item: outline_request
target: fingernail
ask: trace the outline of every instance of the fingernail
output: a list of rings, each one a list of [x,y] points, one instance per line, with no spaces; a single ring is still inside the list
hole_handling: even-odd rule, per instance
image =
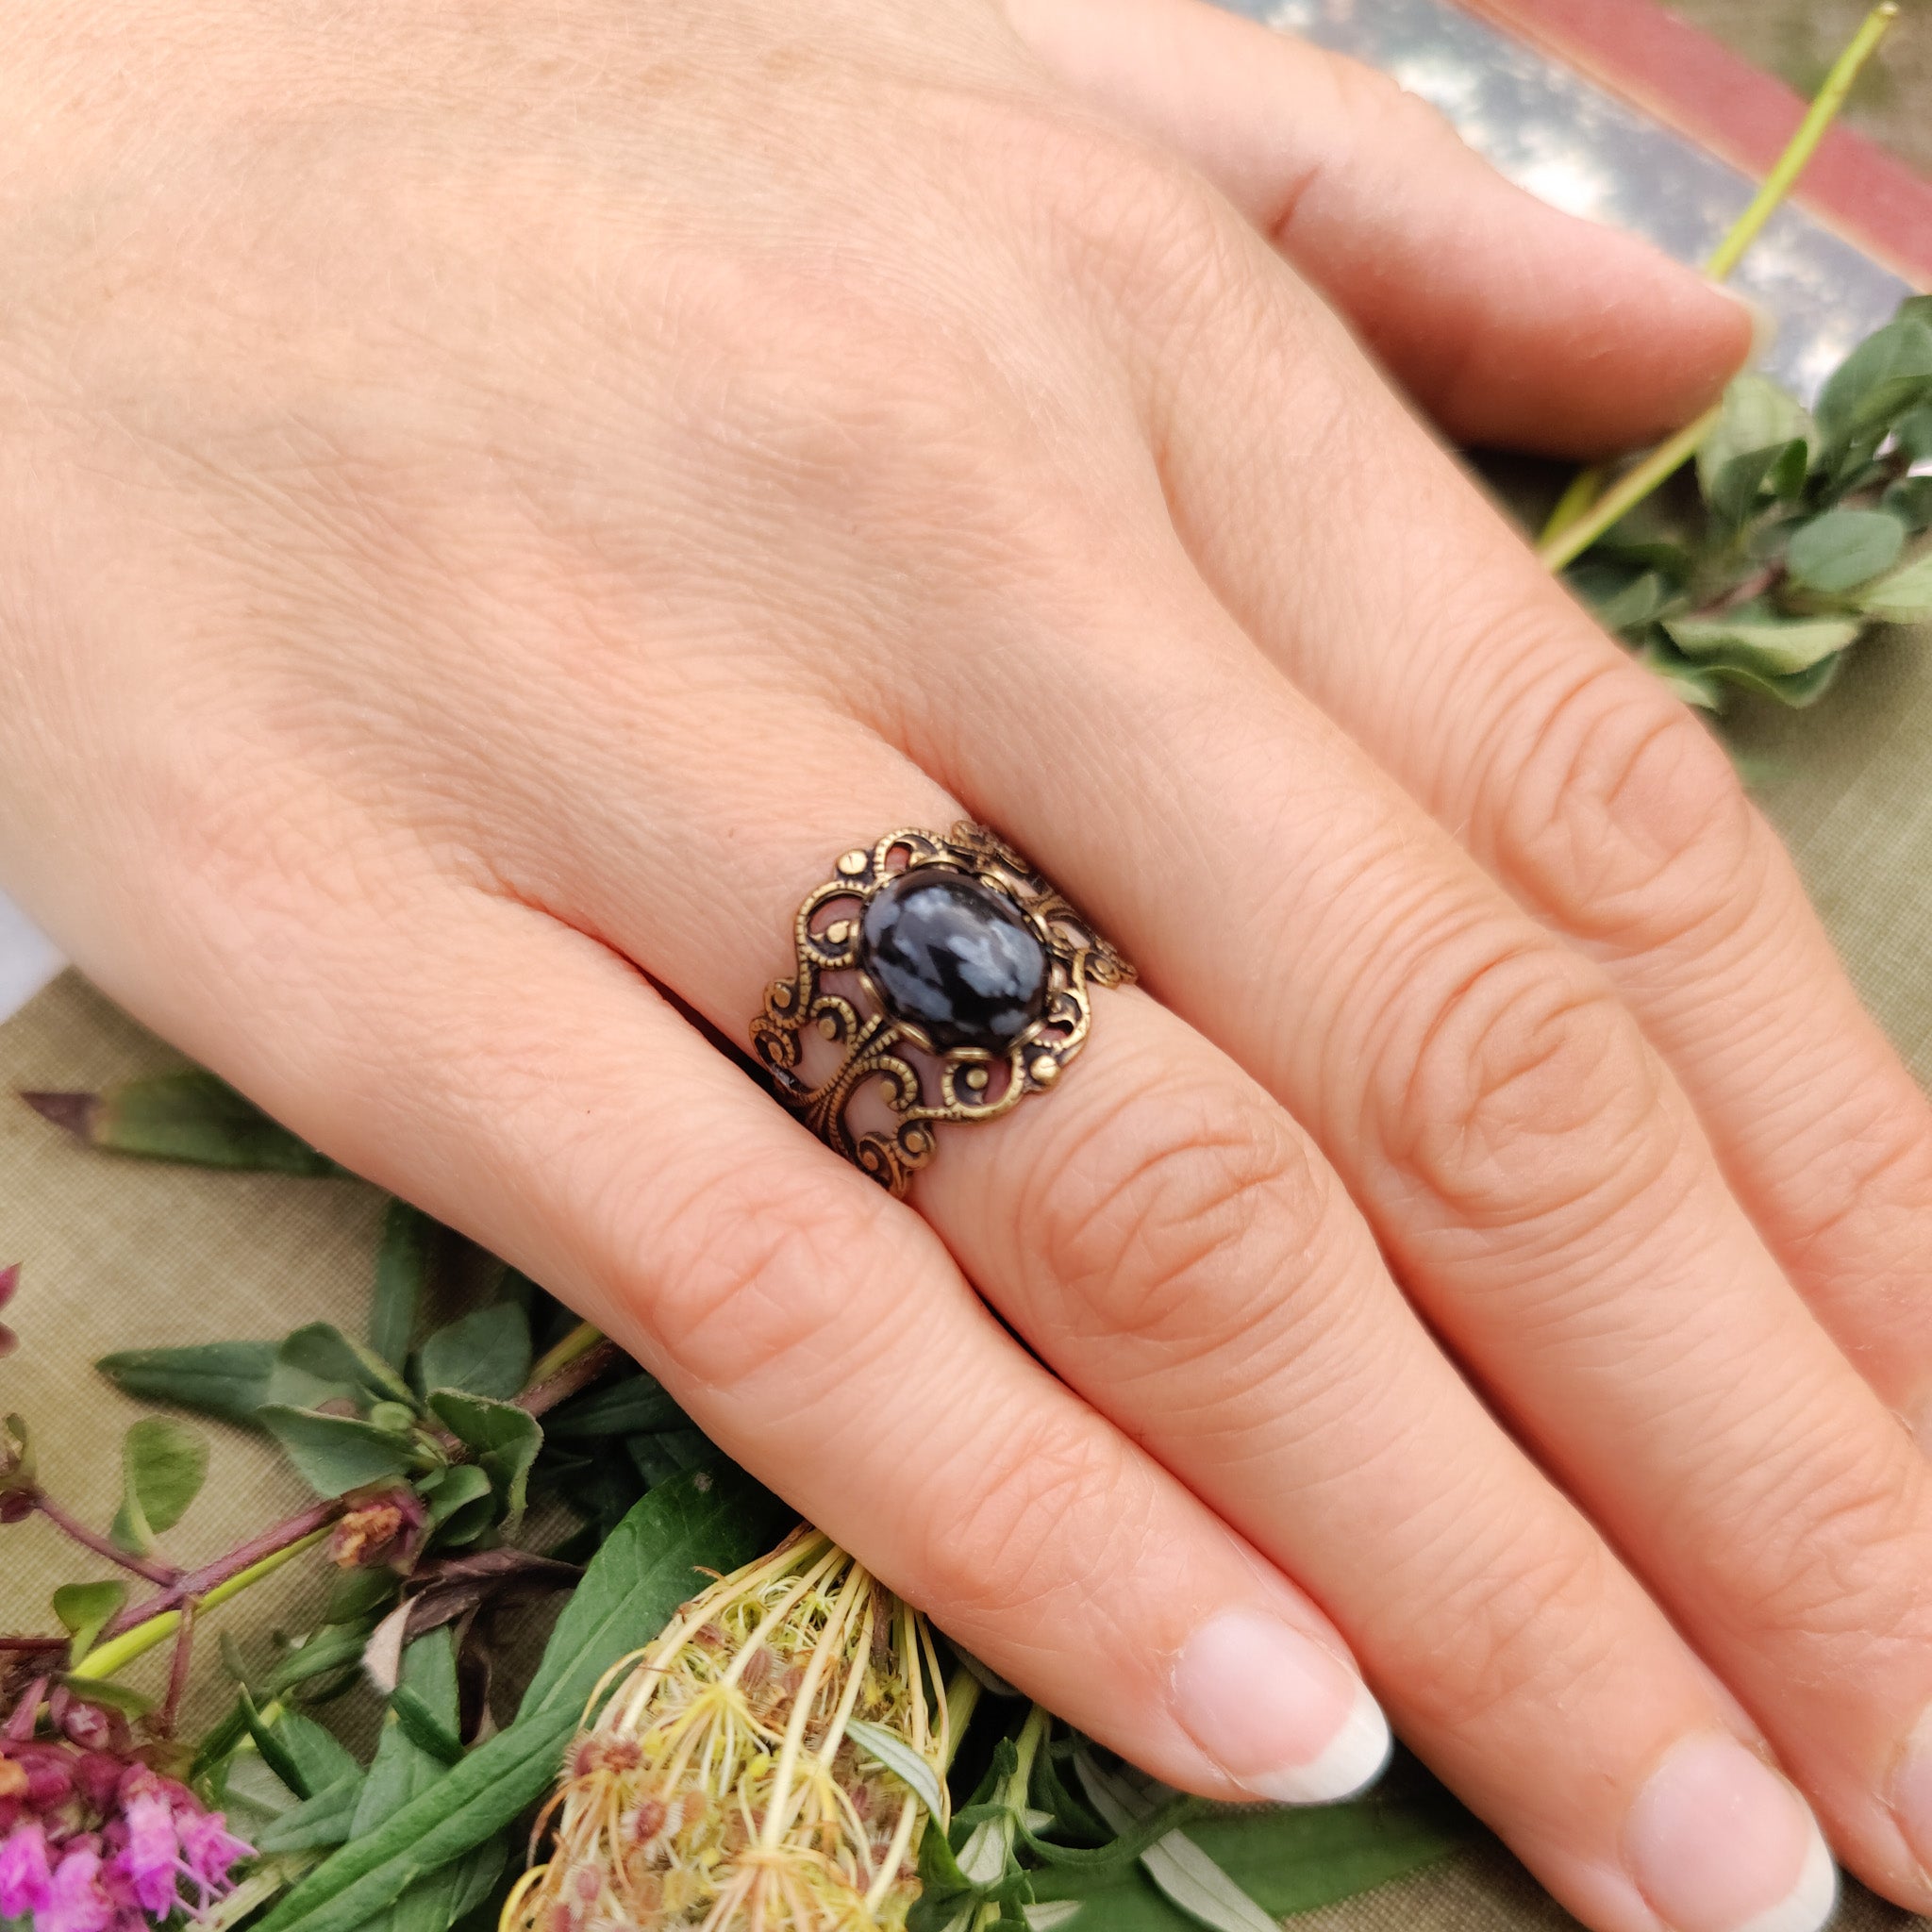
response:
[[[1932,1457],[1932,1393],[1928,1393],[1906,1412],[1906,1421],[1923,1453]]]
[[[1743,1745],[1727,1736],[1709,1734],[1688,1739],[1673,1749],[1639,1793],[1626,1822],[1624,1849],[1634,1877],[1654,1910],[1675,1932],[1822,1932],[1837,1903],[1837,1871],[1818,1826],[1795,1790]]]
[[[1774,344],[1778,334],[1778,321],[1774,313],[1762,303],[1722,282],[1710,281],[1707,285],[1745,309],[1751,320],[1752,327],[1751,344],[1741,368],[1747,371],[1757,369]]]
[[[1928,1709],[1921,1718],[1907,1742],[1904,1757],[1893,1779],[1891,1804],[1898,1824],[1922,1870],[1932,1877],[1932,1709]]]
[[[1196,1631],[1182,1651],[1173,1676],[1176,1713],[1196,1742],[1237,1783],[1258,1797],[1290,1804],[1329,1803],[1351,1796],[1371,1783],[1385,1766],[1392,1744],[1387,1720],[1369,1690],[1348,1666],[1316,1641],[1262,1611],[1224,1611]]]

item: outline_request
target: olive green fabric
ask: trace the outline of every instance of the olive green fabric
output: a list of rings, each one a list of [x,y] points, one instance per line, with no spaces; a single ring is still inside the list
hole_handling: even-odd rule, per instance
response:
[[[22,1292],[8,1318],[22,1337],[19,1352],[0,1362],[0,1410],[19,1410],[33,1424],[48,1489],[88,1522],[106,1524],[118,1494],[115,1441],[136,1410],[90,1373],[91,1359],[110,1348],[279,1333],[302,1319],[331,1318],[352,1330],[364,1317],[379,1199],[357,1182],[204,1173],[108,1157],[83,1149],[22,1106],[0,1099],[0,1259],[24,1262]],[[1732,719],[1729,735],[1764,804],[1790,841],[1866,1000],[1924,1081],[1932,1081],[1932,633],[1886,632],[1860,649],[1836,691],[1807,714],[1748,708]],[[1533,1932],[1573,1925],[1501,1851],[1490,1849],[1294,1922],[1321,1932]],[[70,973],[0,1030],[0,1088],[84,1088],[174,1063],[175,1058]],[[262,1444],[221,1429],[208,1491],[168,1544],[181,1561],[208,1557],[301,1503],[302,1493]],[[76,1555],[40,1521],[0,1530],[0,1629],[45,1628],[49,1590],[105,1568]],[[224,1626],[260,1640],[318,1582],[312,1558],[220,1613]],[[1923,1923],[1852,1890],[1838,1923],[1847,1932],[1876,1932]]]

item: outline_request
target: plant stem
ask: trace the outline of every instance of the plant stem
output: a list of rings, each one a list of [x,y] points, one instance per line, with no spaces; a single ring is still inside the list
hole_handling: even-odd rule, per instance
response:
[[[564,1370],[597,1349],[606,1340],[599,1329],[588,1323],[579,1323],[533,1365],[525,1383],[525,1394],[535,1391]]]
[[[70,1515],[42,1491],[35,1491],[32,1494],[33,1507],[65,1535],[90,1551],[158,1585],[165,1587],[173,1584],[181,1574],[175,1566],[154,1562],[123,1550],[107,1538],[90,1529]]]
[[[193,1572],[176,1575],[159,1594],[123,1610],[104,1627],[102,1647],[90,1653],[84,1663],[88,1675],[108,1675],[114,1667],[101,1668],[97,1662],[108,1641],[152,1626],[163,1613],[175,1615],[180,1604],[192,1597],[208,1608],[235,1592],[229,1587],[237,1577],[250,1576],[263,1562],[295,1547],[306,1547],[319,1538],[348,1507],[343,1498],[331,1498],[313,1505]],[[171,1633],[175,1625],[172,1623],[152,1641]]]
[[[156,1717],[156,1728],[164,1737],[173,1735],[188,1679],[198,1603],[191,1597],[183,1604],[178,1634],[175,1640],[165,1700]]]
[[[617,1346],[597,1335],[595,1344],[540,1379],[533,1371],[531,1382],[514,1402],[531,1415],[540,1415],[598,1380],[621,1358]]]
[[[182,1624],[183,1612],[176,1607],[154,1614],[96,1645],[69,1674],[75,1678],[106,1679],[173,1635]],[[205,1592],[195,1592],[197,1610],[213,1609],[320,1542],[327,1534],[334,1516],[312,1531],[274,1550]]]
[[[1841,109],[1863,67],[1893,24],[1900,11],[1897,0],[1884,0],[1871,10],[1825,78],[1797,131],[1753,200],[1709,258],[1704,272],[1714,280],[1727,277],[1794,185]]]
[[[321,1501],[197,1570],[154,1578],[165,1585],[158,1594],[123,1610],[105,1626],[100,1640],[73,1674],[104,1680],[182,1628],[184,1604],[192,1604],[196,1613],[212,1609],[322,1541],[351,1503],[341,1497]],[[605,1371],[618,1351],[587,1323],[575,1329],[535,1366],[518,1405],[539,1416]]]
[[[1723,411],[1720,403],[1688,425],[1624,475],[1593,507],[1539,549],[1538,557],[1553,574],[1562,570],[1689,460],[1716,425]]]
[[[1899,14],[1898,0],[1881,0],[1869,13],[1830,71],[1790,142],[1748,206],[1724,235],[1705,264],[1704,273],[1714,281],[1726,279],[1790,192],[1838,116],[1863,68]],[[1539,555],[1553,571],[1561,569],[1610,525],[1602,523],[1584,542],[1566,549],[1561,541],[1585,522],[1601,496],[1608,470],[1600,463],[1578,471],[1552,511],[1539,538]],[[1696,450],[1696,441],[1641,493],[1647,495]],[[1617,515],[1624,513],[1641,496],[1625,501]],[[1715,411],[1699,424],[1715,423]],[[1661,447],[1672,448],[1683,433]]]

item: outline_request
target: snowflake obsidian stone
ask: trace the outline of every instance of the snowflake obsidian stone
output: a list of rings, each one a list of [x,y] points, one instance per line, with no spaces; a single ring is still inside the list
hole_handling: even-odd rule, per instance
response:
[[[1049,978],[1046,950],[1013,905],[969,874],[939,867],[924,867],[904,873],[879,890],[865,908],[859,937],[859,962],[891,1019],[917,1027],[939,1052],[969,1047],[993,1055],[1004,1054],[1044,1012]]]
[[[1131,982],[1133,969],[1027,861],[985,826],[961,822],[946,833],[906,827],[840,855],[831,876],[808,894],[794,918],[795,972],[767,987],[763,1010],[750,1025],[753,1048],[775,1096],[830,1146],[899,1195],[933,1156],[938,1124],[993,1121],[1031,1095],[1053,1088],[1090,1034],[1091,989]]]

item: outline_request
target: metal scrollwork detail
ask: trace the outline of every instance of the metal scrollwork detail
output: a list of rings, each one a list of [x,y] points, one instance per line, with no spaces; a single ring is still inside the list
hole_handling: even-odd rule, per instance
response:
[[[1091,1027],[1091,989],[1130,984],[1135,969],[1026,860],[986,827],[962,822],[945,835],[912,827],[891,831],[869,849],[844,853],[832,877],[807,896],[794,921],[795,973],[772,983],[751,1029],[753,1050],[780,1100],[835,1150],[899,1196],[934,1154],[938,1123],[990,1121],[1012,1109],[1026,1094],[1050,1089],[1085,1042]],[[1049,977],[1041,1014],[1000,1054],[969,1045],[939,1051],[917,1024],[891,1016],[861,964],[861,927],[866,907],[880,891],[914,869],[938,866],[964,874],[1000,897],[1024,922],[1045,952]],[[814,1031],[840,1054],[835,1068],[815,1083],[803,1075],[808,1039]],[[868,1092],[882,1104],[891,1126],[856,1129],[849,1117],[856,1100]],[[837,991],[825,984],[837,975],[851,975]]]

